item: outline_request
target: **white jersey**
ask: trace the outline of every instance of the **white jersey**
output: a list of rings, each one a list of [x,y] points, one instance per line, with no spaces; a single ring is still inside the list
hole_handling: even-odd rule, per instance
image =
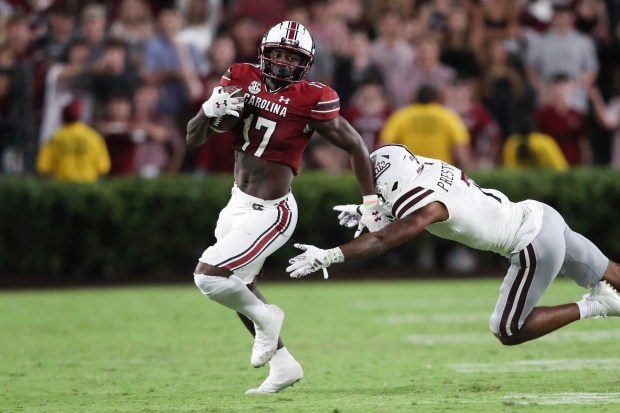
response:
[[[509,256],[518,252],[530,243],[540,231],[543,213],[542,204],[536,201],[529,200],[513,204],[503,193],[496,190],[481,188],[460,169],[439,160],[417,156],[418,161],[423,164],[422,172],[407,184],[408,188],[392,205],[392,214],[397,218],[403,218],[434,201],[441,202],[448,209],[449,217],[446,221],[429,225],[426,230],[439,237],[456,241],[476,249],[495,252],[505,256]]]

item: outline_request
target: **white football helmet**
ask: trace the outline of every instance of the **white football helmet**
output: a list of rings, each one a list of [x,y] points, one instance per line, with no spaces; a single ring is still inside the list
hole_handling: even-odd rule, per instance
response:
[[[299,23],[294,21],[284,21],[277,24],[268,31],[263,37],[259,50],[259,58],[261,69],[263,76],[279,81],[283,81],[289,83],[300,82],[311,68],[313,62],[315,47],[311,36],[307,29]],[[278,75],[274,73],[277,63],[269,57],[269,52],[275,48],[279,48],[294,51],[302,56],[302,62],[288,73]]]
[[[374,169],[375,191],[379,197],[384,212],[389,216],[393,216],[392,211],[392,206],[404,190],[411,188],[411,182],[415,180],[422,172],[424,165],[407,147],[399,144],[389,144],[379,148],[370,154],[371,161]]]

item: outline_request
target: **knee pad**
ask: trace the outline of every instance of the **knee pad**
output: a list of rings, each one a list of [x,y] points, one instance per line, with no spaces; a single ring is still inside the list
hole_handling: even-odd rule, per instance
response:
[[[198,274],[194,273],[194,280],[196,285],[204,295],[211,299],[228,297],[228,296],[249,291],[241,279],[234,275],[227,277],[217,276],[213,276],[202,274]]]
[[[210,298],[215,295],[217,295],[217,291],[221,289],[221,284],[228,279],[224,277],[212,276],[201,274],[194,274],[194,280],[196,285],[201,291],[204,295]]]

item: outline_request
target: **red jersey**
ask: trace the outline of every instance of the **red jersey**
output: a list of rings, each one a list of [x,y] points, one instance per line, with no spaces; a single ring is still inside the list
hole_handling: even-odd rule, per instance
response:
[[[327,121],[338,117],[340,106],[338,94],[330,87],[317,82],[303,81],[291,84],[274,92],[269,91],[262,79],[258,65],[245,64],[233,64],[220,80],[220,86],[237,86],[243,89],[245,96],[245,102],[242,121],[233,128],[233,147],[237,150],[273,162],[281,163],[290,166],[296,175],[301,164],[303,152],[313,132],[307,125],[311,120]]]
[[[569,109],[564,112],[560,112],[550,105],[546,105],[535,112],[535,117],[539,131],[553,137],[558,144],[569,164],[573,166],[582,162],[582,156],[581,152],[580,141],[587,136],[587,124],[585,116],[573,109]]]

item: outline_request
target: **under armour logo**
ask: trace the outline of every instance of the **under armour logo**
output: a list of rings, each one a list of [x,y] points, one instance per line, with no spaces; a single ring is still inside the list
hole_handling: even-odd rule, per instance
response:
[[[224,100],[222,103],[225,108],[227,105],[227,100]],[[218,108],[222,107],[221,106],[220,102],[216,102],[217,109]]]
[[[286,98],[282,96],[279,97],[279,102],[284,102],[284,104],[288,104],[290,100],[290,98]]]

